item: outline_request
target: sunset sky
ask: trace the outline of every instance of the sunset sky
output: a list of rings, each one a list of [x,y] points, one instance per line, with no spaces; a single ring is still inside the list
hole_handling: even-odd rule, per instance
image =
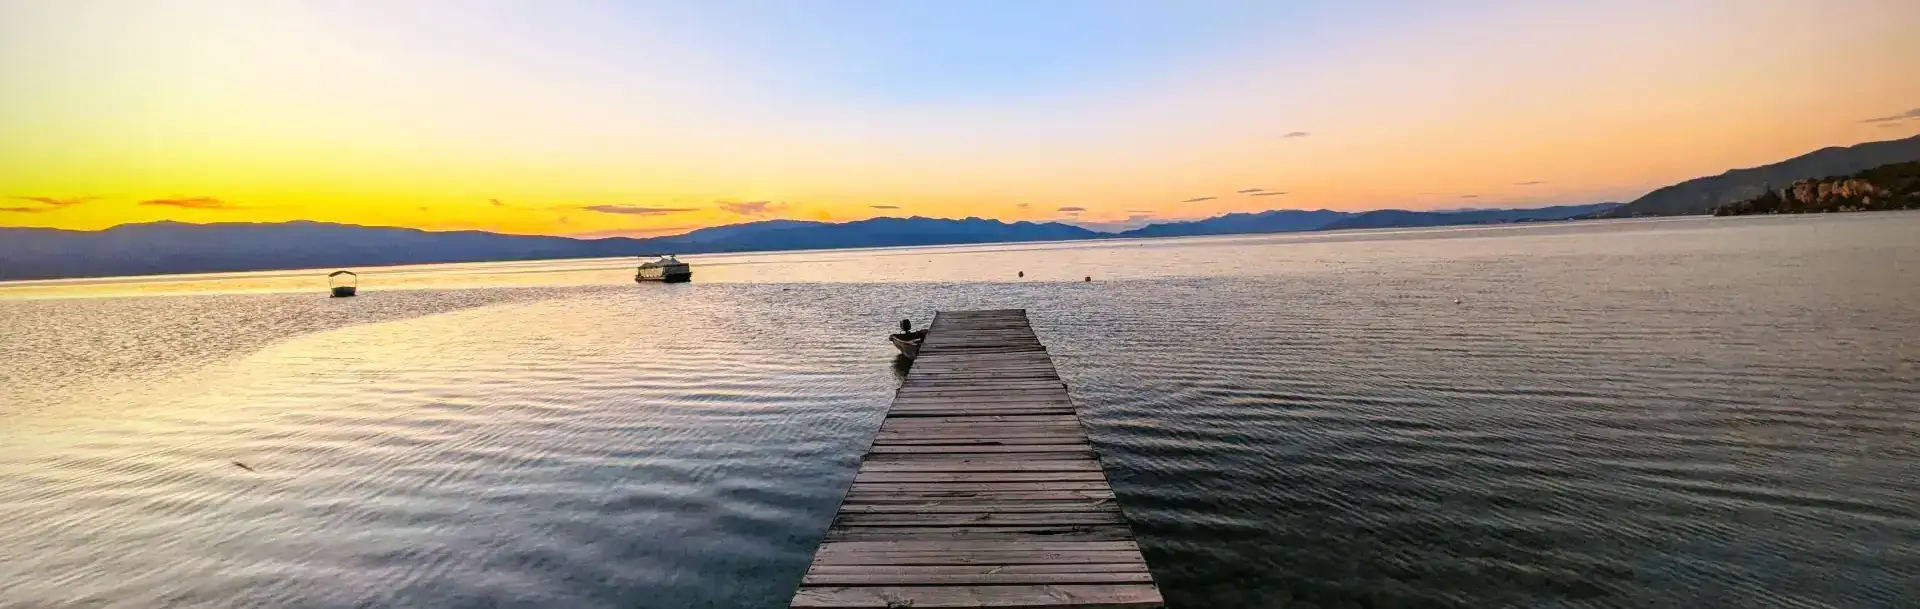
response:
[[[363,224],[587,236],[660,234],[764,218],[849,220],[884,215],[1076,221],[1102,227],[1280,208],[1429,209],[1623,201],[1675,181],[1779,160],[1816,149],[1920,133],[1920,2],[1897,0],[1246,2],[943,2],[713,1],[661,3],[562,1],[0,0],[0,225],[90,229],[166,219],[191,222],[313,220]]]

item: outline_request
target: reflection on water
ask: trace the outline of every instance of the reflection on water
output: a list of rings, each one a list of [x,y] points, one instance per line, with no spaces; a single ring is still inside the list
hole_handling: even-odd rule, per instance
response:
[[[0,520],[0,607],[784,606],[904,369],[885,337],[902,317],[924,324],[935,309],[1027,307],[1070,385],[1166,595],[1178,607],[1284,606],[1887,607],[1920,605],[1920,412],[1920,299],[1919,214],[1598,224],[1454,231],[745,255],[696,260],[696,284],[634,286],[626,260],[373,270],[359,298],[330,300],[301,273],[14,288],[0,305]]]

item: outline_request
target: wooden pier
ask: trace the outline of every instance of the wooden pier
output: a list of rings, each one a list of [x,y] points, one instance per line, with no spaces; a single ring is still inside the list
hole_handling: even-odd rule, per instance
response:
[[[1029,324],[1024,310],[938,312],[916,360],[900,389],[792,603],[794,608],[1126,608],[1162,606],[1162,599],[1050,357]]]

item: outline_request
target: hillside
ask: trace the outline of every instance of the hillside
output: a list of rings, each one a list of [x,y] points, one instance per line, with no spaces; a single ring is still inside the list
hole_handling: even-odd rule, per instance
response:
[[[1257,233],[1273,233],[1317,230],[1333,222],[1354,214],[1322,209],[1310,211],[1296,210],[1277,210],[1255,213],[1232,213],[1200,220],[1179,222],[1159,223],[1119,233],[1120,237],[1167,237]]]
[[[1005,222],[975,218],[954,220],[917,217],[907,218],[883,217],[837,224],[820,223],[748,233],[728,239],[680,245],[682,237],[667,237],[651,240],[653,245],[682,252],[705,252],[849,248],[1065,240],[1098,238],[1104,234],[1079,227],[1059,223]]]
[[[1815,213],[1920,209],[1920,162],[1908,162],[1881,166],[1845,176],[1799,181],[1779,191],[1769,190],[1757,197],[1717,207],[1713,213],[1719,216],[1760,214]]]
[[[1849,147],[1830,147],[1780,162],[1752,168],[1731,170],[1717,176],[1694,179],[1655,190],[1617,209],[1606,212],[1596,217],[1623,217],[1710,214],[1719,206],[1760,196],[1766,189],[1803,180],[1845,175],[1884,165],[1920,160],[1920,135],[1902,139],[1865,143]]]
[[[1325,226],[1323,230],[1423,227],[1563,220],[1604,212],[1619,207],[1618,203],[1600,203],[1594,204],[1556,206],[1543,208],[1510,210],[1500,209],[1447,212],[1424,212],[1401,210],[1381,210],[1363,213],[1340,219]]]

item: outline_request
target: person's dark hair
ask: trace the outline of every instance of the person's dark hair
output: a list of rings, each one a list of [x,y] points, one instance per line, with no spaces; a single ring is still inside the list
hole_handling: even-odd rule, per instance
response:
[[[911,332],[912,326],[910,319],[903,319],[900,323],[900,327],[903,332]]]

